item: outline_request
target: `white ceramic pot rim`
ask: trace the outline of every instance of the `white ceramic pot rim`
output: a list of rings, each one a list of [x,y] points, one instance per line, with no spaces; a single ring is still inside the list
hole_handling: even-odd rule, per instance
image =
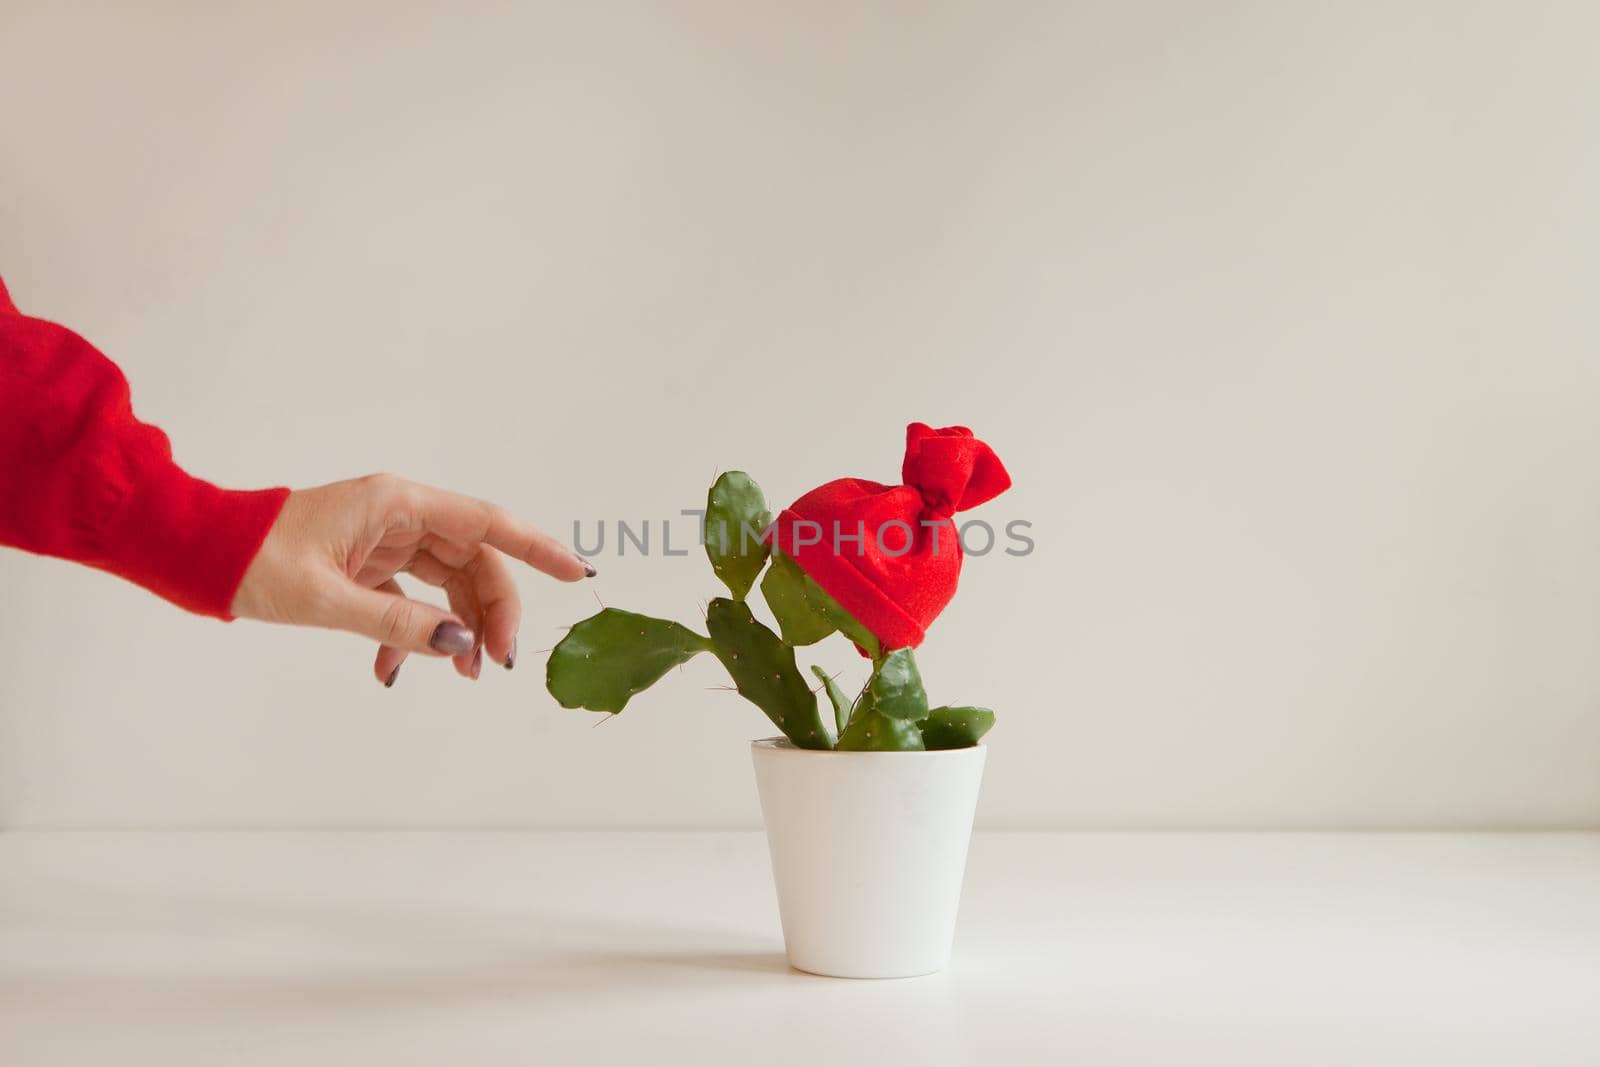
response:
[[[799,748],[791,743],[787,738],[779,736],[751,741],[752,748],[784,753],[786,757],[809,759],[829,758],[834,759],[861,759],[917,757],[924,759],[953,759],[970,758],[971,754],[986,747],[982,741],[974,745],[960,748],[928,750],[886,751],[821,750]]]

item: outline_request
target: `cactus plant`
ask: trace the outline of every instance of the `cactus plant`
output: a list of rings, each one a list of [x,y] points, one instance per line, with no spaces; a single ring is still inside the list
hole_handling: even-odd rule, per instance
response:
[[[785,554],[770,548],[771,513],[760,488],[745,472],[731,471],[719,476],[708,492],[703,541],[711,567],[731,596],[713,598],[706,609],[706,635],[672,621],[609,608],[573,625],[551,653],[547,666],[546,688],[563,707],[620,713],[634,696],[701,652],[711,652],[728,672],[738,693],[759,707],[795,747],[852,751],[914,751],[966,747],[976,744],[995,721],[992,711],[975,707],[930,707],[911,647],[882,649],[879,640]],[[815,645],[836,632],[844,636],[873,662],[870,676],[854,702],[820,666],[811,667],[833,708],[836,735],[824,724],[817,697],[797,665],[795,648]],[[761,595],[779,626],[776,633],[756,618],[747,601],[759,578]]]

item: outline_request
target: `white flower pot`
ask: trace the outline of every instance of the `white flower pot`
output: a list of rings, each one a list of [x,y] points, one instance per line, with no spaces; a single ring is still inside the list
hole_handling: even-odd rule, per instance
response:
[[[910,977],[940,971],[949,961],[973,820],[986,754],[984,746],[928,752],[839,752],[799,750],[781,738],[753,742],[752,750],[789,962],[800,970],[822,975],[856,978]]]

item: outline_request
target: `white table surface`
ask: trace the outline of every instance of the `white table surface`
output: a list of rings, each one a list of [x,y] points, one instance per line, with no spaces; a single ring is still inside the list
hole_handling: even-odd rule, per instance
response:
[[[1093,835],[997,834],[975,839],[954,963],[943,975],[898,981],[856,982],[807,976],[787,968],[760,834],[336,833],[10,833],[0,834],[0,1064],[10,1067],[78,1065],[638,1063],[872,1065],[980,1063],[1532,1065],[1600,1063],[1600,835]]]

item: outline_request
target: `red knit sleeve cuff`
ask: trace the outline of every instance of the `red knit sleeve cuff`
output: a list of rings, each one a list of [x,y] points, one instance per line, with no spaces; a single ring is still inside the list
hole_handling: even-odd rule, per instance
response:
[[[225,490],[170,467],[157,484],[134,484],[129,489],[101,543],[117,557],[102,565],[190,611],[231,622],[232,602],[245,572],[259,550],[290,492],[287,488],[241,491]]]

